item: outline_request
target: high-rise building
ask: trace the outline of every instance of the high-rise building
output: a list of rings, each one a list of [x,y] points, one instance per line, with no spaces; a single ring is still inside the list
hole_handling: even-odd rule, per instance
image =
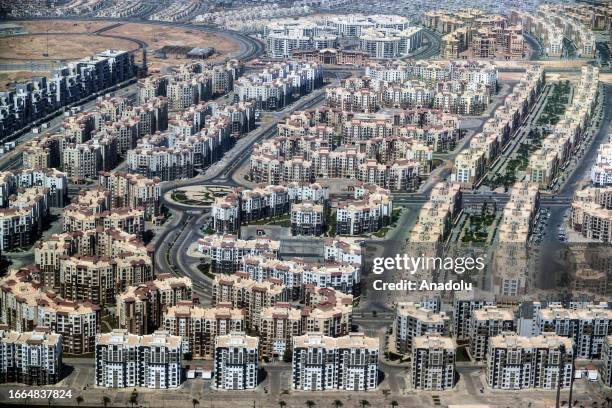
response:
[[[149,335],[140,336],[128,333],[127,330],[117,329],[109,333],[99,334],[96,339],[95,356],[95,377],[96,385],[100,387],[113,388],[142,387],[155,389],[172,388],[178,387],[182,381],[182,369],[181,364],[184,351],[181,337],[172,335],[162,330]]]
[[[446,390],[452,388],[457,380],[457,376],[455,371],[456,351],[456,345],[453,339],[449,337],[443,337],[436,334],[421,336],[413,338],[412,359],[412,386],[416,389],[438,391]]]
[[[14,382],[38,386],[57,383],[59,381],[62,367],[62,356],[61,335],[39,328],[30,332],[11,331],[7,325],[0,325],[0,383]]]
[[[317,391],[338,389],[348,391],[364,391],[376,388],[378,384],[378,372],[379,342],[378,338],[367,337],[362,333],[351,333],[346,336],[335,338],[324,336],[317,333],[309,333],[293,338],[293,360],[292,365],[293,388],[305,391]]]
[[[241,332],[233,332],[227,335],[219,336],[215,339],[214,348],[214,383],[217,388],[229,390],[243,390],[256,388],[258,384],[258,354],[259,338],[248,336]]]

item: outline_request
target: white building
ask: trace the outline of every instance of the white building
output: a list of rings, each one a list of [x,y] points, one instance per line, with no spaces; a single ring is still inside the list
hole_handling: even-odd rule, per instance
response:
[[[110,388],[144,387],[153,389],[176,388],[182,383],[181,367],[182,356],[185,351],[182,345],[182,338],[178,336],[173,336],[163,331],[158,331],[150,335],[139,336],[129,333],[125,330],[116,329],[109,333],[99,334],[96,339],[95,366],[96,374],[96,386]]]
[[[258,353],[259,339],[256,337],[247,336],[243,333],[235,332],[227,335],[217,337],[215,341],[214,364],[214,374],[215,378],[214,383],[217,388],[229,390],[243,390],[256,388],[258,383]]]
[[[490,339],[490,346],[487,358],[487,381],[489,386],[494,389],[514,390],[538,388],[540,389],[557,390],[559,378],[563,389],[569,387],[572,380],[573,370],[573,353],[572,340],[549,333],[531,338],[519,336],[513,333],[505,333]]]
[[[62,367],[62,356],[61,335],[49,332],[44,328],[28,332],[11,331],[7,325],[0,325],[0,383],[14,382],[38,386],[57,383],[59,381]]]
[[[378,384],[378,372],[379,342],[378,338],[367,337],[362,333],[351,333],[345,337],[334,338],[311,333],[293,338],[293,354],[292,367],[293,389],[305,391],[319,391],[336,389],[347,391],[365,391],[375,389]]]
[[[456,345],[453,339],[449,337],[444,337],[434,334],[432,335],[421,336],[413,338],[412,362],[412,385],[414,389],[438,391],[452,389],[457,378],[455,370],[456,352]]]
[[[431,310],[421,307],[420,304],[411,302],[399,302],[397,305],[394,326],[396,349],[399,353],[406,354],[412,353],[414,337],[423,336],[430,334],[447,335],[450,327],[450,318],[444,313],[435,313]]]

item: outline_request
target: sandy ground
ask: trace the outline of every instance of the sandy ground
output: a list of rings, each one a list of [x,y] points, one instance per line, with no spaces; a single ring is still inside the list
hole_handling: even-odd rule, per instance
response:
[[[239,50],[238,44],[219,36],[181,28],[157,26],[158,25],[139,24],[129,23],[104,32],[107,34],[123,36],[140,39],[148,44],[150,50],[156,50],[164,46],[171,45],[194,47],[215,47],[216,53],[206,61],[214,61],[228,57],[228,55]],[[149,52],[148,60],[152,69],[188,62],[184,59],[157,59]],[[137,62],[141,56],[137,55]]]
[[[49,33],[49,35],[34,36],[28,35],[0,39],[0,63],[22,63],[31,60],[46,61],[75,60],[109,48],[132,50],[138,50],[138,44],[128,40],[98,36],[92,32],[118,24],[111,21],[79,21],[48,20],[44,21],[35,21],[15,22],[25,27],[27,33]],[[232,41],[216,35],[180,28],[134,23],[127,23],[102,32],[106,35],[112,35],[141,40],[148,44],[149,49],[148,58],[149,66],[153,70],[188,62],[188,59],[160,59],[153,56],[153,51],[168,45],[176,45],[192,47],[215,47],[216,53],[207,61],[214,61],[227,58],[230,54],[239,50],[239,45]],[[0,89],[5,87],[8,81],[18,81],[28,79],[34,75],[43,75],[48,74],[43,72],[31,72],[20,70],[20,71],[0,73]],[[135,56],[136,61],[140,62],[142,54],[137,52]],[[47,37],[49,58],[43,55],[47,49]],[[60,35],[56,33],[74,33],[74,35]]]
[[[120,49],[132,51],[138,49],[138,44],[132,41],[98,36],[90,34],[77,34],[63,35],[50,33],[49,35],[26,35],[0,38],[0,62],[7,63],[25,62],[32,60],[39,61],[51,61],[76,60],[110,48]],[[43,56],[47,52],[49,57]]]
[[[48,31],[51,32],[74,32],[78,33],[87,32],[91,32],[110,25],[110,23],[105,21],[76,21],[54,20],[47,20],[43,21],[26,21],[16,22],[16,24],[23,26],[28,33],[39,33]]]

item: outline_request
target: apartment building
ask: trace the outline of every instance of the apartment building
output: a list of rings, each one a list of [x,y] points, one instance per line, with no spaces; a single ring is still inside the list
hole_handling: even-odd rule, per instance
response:
[[[50,190],[45,187],[31,187],[29,188],[19,188],[16,193],[8,198],[8,206],[4,208],[0,208],[0,251],[9,251],[28,246],[33,243],[33,240],[41,234],[44,227],[48,223],[49,205],[49,198]]]
[[[370,184],[358,184],[355,190],[353,200],[343,201],[339,202],[336,207],[336,235],[360,235],[367,233],[375,232],[392,222],[393,209],[393,205],[390,191]]]
[[[261,325],[261,315],[263,310],[278,303],[287,301],[288,294],[285,286],[277,279],[269,278],[261,282],[251,279],[246,272],[238,272],[232,275],[216,275],[213,283],[212,292],[212,304],[231,304],[233,308],[241,309],[245,311],[246,324],[251,331],[258,331]]]
[[[603,344],[601,360],[602,360],[602,364],[599,370],[603,384],[608,387],[612,387],[612,336],[607,336],[606,340]]]
[[[473,298],[464,292],[456,292],[453,302],[453,318],[452,331],[453,337],[459,340],[465,340],[469,339],[470,333],[470,324],[473,312],[488,306],[496,306],[496,301],[492,299],[479,299]]]
[[[125,329],[130,333],[140,335],[150,334],[161,326],[163,312],[181,302],[192,300],[192,284],[191,279],[184,277],[174,277],[169,274],[160,274],[153,280],[145,282],[139,285],[130,286],[116,296],[116,310],[115,314],[120,328]]]
[[[479,361],[485,361],[490,345],[490,338],[497,336],[504,332],[511,332],[515,330],[514,314],[510,310],[500,308],[496,306],[484,306],[483,308],[473,311],[470,323],[470,352],[474,360]]]
[[[255,103],[255,108],[265,110],[280,110],[299,97],[309,93],[322,85],[322,65],[292,61],[280,63],[271,63],[261,72],[242,77],[234,81],[234,90],[237,101],[251,101]]]
[[[133,57],[128,51],[118,50],[106,50],[89,57],[63,65],[54,71],[52,77],[37,76],[26,82],[16,84],[15,89],[3,92],[0,98],[0,109],[3,113],[0,117],[0,136],[3,138],[44,117],[70,104],[75,103],[93,94],[130,79],[135,75]]]
[[[216,337],[214,341],[214,383],[217,388],[228,390],[240,390],[255,389],[258,385],[259,355],[258,357],[259,339],[256,337],[247,336],[244,332],[235,332]]]
[[[607,340],[607,336],[612,335],[612,310],[594,306],[575,310],[559,307],[555,307],[543,308],[538,311],[536,322],[538,329],[538,333],[553,332],[559,336],[566,337],[572,340],[575,348],[576,357],[581,358],[592,359],[601,357],[603,345]]]
[[[106,388],[121,388],[142,387],[152,389],[178,388],[183,381],[181,365],[184,351],[181,337],[172,335],[163,331],[158,331],[152,334],[142,335],[132,334],[123,329],[116,329],[108,333],[99,334],[96,338],[95,355],[95,376],[96,386]]]
[[[240,270],[244,257],[253,256],[267,255],[274,259],[277,258],[280,248],[280,241],[272,240],[266,237],[256,237],[253,239],[243,240],[234,235],[210,235],[198,240],[198,251],[203,253],[205,262],[210,262],[212,272],[217,273],[232,273]]]
[[[288,353],[292,352],[292,342],[294,337],[304,334],[303,325],[303,318],[301,310],[296,308],[291,307],[289,303],[276,303],[275,306],[264,308],[261,313],[261,321],[258,333],[260,341],[260,352],[262,358],[280,358],[287,360]]]
[[[567,389],[571,384],[573,373],[573,347],[572,340],[549,333],[534,337],[524,337],[511,333],[502,333],[490,339],[490,345],[487,357],[487,381],[489,386],[494,389],[511,390],[534,389],[556,390],[559,386]]]
[[[101,306],[107,306],[115,303],[117,294],[125,290],[129,286],[138,285],[153,279],[153,266],[151,258],[147,255],[143,255],[128,253],[122,253],[120,257],[113,259],[109,257],[85,256],[61,256],[59,262],[59,278],[60,296],[71,301],[88,301]]]
[[[0,360],[2,364],[0,368],[0,383],[20,383],[32,386],[40,386],[57,383],[60,379],[62,368],[62,344],[60,335],[49,331],[44,328],[37,328],[33,331],[24,332],[11,330],[8,325],[0,325]]]
[[[188,302],[182,301],[169,308],[163,313],[162,322],[163,329],[176,336],[181,336],[193,358],[213,358],[215,339],[219,336],[226,335],[238,331],[245,331],[246,327],[244,310],[231,308],[231,304],[219,304],[213,307],[206,308],[194,302]]]
[[[251,279],[261,281],[268,278],[277,278],[293,293],[292,298],[299,299],[305,285],[310,284],[320,287],[329,287],[344,293],[355,294],[358,290],[361,272],[361,268],[357,265],[328,262],[324,264],[306,262],[302,259],[281,260],[259,255],[261,256],[248,256],[243,258],[242,269],[248,274]]]
[[[363,391],[375,389],[378,385],[378,374],[379,342],[377,338],[368,337],[361,333],[351,333],[345,337],[334,338],[312,333],[307,334],[293,338],[292,380],[293,388],[302,391],[321,391],[328,390]]]
[[[160,215],[160,197],[161,193],[160,184],[161,180],[157,178],[150,179],[138,174],[133,174],[118,172],[111,173],[107,172],[101,172],[98,179],[101,186],[110,192],[110,196],[111,204],[110,209],[126,207],[133,209],[142,208],[144,209],[145,220],[150,221],[155,217]]]
[[[326,228],[326,210],[324,205],[311,202],[304,202],[300,203],[292,203],[290,212],[291,232],[292,235],[313,235],[315,236],[322,235]]]
[[[73,354],[81,354],[93,352],[95,337],[100,331],[100,307],[89,302],[80,303],[68,301],[56,296],[54,292],[47,292],[42,289],[40,284],[33,280],[29,271],[25,270],[11,270],[0,282],[0,320],[12,330],[23,332],[31,331],[37,327],[47,327],[52,332],[61,336],[62,348],[63,352]]]
[[[458,376],[455,369],[456,355],[456,344],[453,339],[449,337],[445,337],[435,334],[415,337],[413,341],[412,358],[411,362],[412,366],[412,385],[414,389],[432,391],[442,391],[452,389],[457,381]]]
[[[484,174],[485,168],[485,162],[483,152],[477,149],[469,148],[459,153],[455,160],[451,177],[451,182],[458,182],[463,187],[470,189],[472,189],[480,180]]]
[[[418,303],[410,302],[399,302],[396,306],[396,314],[394,324],[395,346],[397,352],[403,354],[409,354],[413,352],[414,344],[414,339],[419,336],[424,336],[430,334],[448,335],[450,327],[450,318],[443,313],[434,313],[432,310],[421,307]]]

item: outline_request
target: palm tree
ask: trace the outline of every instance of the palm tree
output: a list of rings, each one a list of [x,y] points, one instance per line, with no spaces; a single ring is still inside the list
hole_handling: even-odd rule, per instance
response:
[[[606,397],[605,399],[606,403],[606,407],[609,408],[611,403],[612,403],[612,398],[607,396]]]
[[[137,404],[138,394],[135,388],[134,389],[130,397],[129,401],[132,407],[136,404]]]
[[[48,405],[50,408],[52,404],[54,401],[54,399],[51,395],[48,399]]]
[[[80,405],[84,400],[82,396],[80,394],[78,397],[77,395],[76,401],[78,406],[80,406]]]
[[[370,406],[370,405],[369,401],[365,400],[361,400],[360,403],[361,407],[364,408],[368,406]]]
[[[391,407],[395,408],[396,407],[399,405],[397,401],[393,400],[392,402],[391,400]]]
[[[108,396],[104,395],[102,399],[104,407],[104,408],[108,407],[107,406],[110,402],[110,398]]]
[[[192,401],[193,408],[197,407],[195,406],[198,405],[199,405],[199,401],[197,399],[193,398]]]
[[[343,406],[343,403],[339,400],[335,400],[333,403],[335,408],[339,408]]]
[[[314,401],[310,400],[308,400],[307,402],[306,400],[306,405],[310,408],[314,407],[316,405]]]
[[[278,403],[281,408],[283,408],[287,405],[286,404],[285,402],[281,400],[282,401],[278,401],[280,402]]]

